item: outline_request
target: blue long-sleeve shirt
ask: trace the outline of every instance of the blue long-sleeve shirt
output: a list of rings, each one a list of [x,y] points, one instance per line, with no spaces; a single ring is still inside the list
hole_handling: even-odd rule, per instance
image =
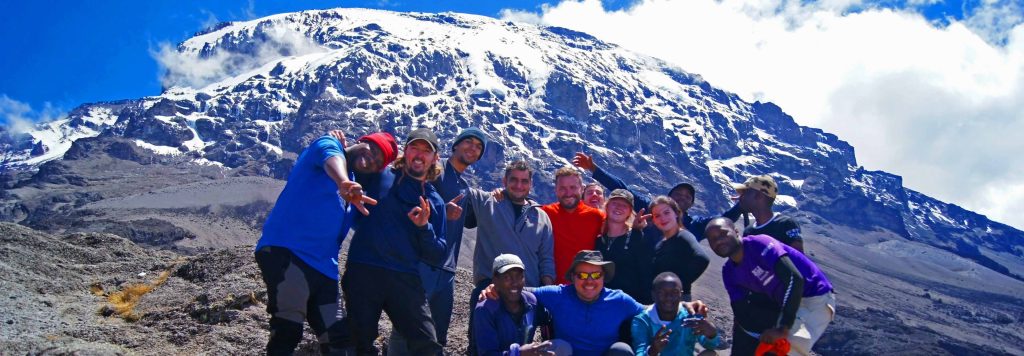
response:
[[[666,324],[659,317],[656,310],[656,306],[652,305],[633,318],[631,327],[632,345],[636,356],[648,356],[648,348],[654,342],[654,337],[663,325],[671,332],[668,343],[661,351],[661,355],[694,355],[694,345],[699,342],[705,349],[713,350],[718,347],[721,342],[720,334],[716,333],[715,338],[708,338],[703,335],[695,335],[693,329],[682,326],[682,320],[690,315],[681,304],[675,318]]]
[[[580,356],[596,356],[604,354],[619,338],[619,331],[621,326],[643,310],[643,306],[620,290],[604,288],[596,301],[588,303],[578,298],[574,285],[559,285],[534,288],[532,292],[536,297],[539,305],[549,312],[553,320],[555,337],[564,340],[572,346],[573,354]]]
[[[404,273],[419,274],[418,263],[440,264],[445,257],[447,245],[445,238],[445,203],[432,184],[418,180],[393,169],[387,169],[381,175],[380,181],[373,185],[364,189],[367,195],[378,200],[378,205],[368,207],[369,215],[360,217],[356,231],[349,250],[348,263],[358,263],[375,266]],[[418,227],[406,216],[413,208],[419,206],[419,197],[424,197],[432,208],[428,223],[422,227]]]
[[[634,211],[648,208],[652,200],[650,196],[637,194],[637,192],[631,189],[619,178],[606,171],[600,167],[596,167],[592,177],[610,191],[617,189],[625,189],[630,191],[634,196]],[[712,216],[706,217],[690,215],[686,210],[680,218],[680,221],[687,230],[696,237],[698,243],[704,239],[704,232],[709,222],[719,216]],[[645,236],[650,244],[655,244],[661,240],[661,233],[653,224],[649,224],[645,230]],[[733,207],[728,210],[721,215],[735,221],[740,217],[741,211],[738,204],[734,204]]]
[[[445,257],[439,265],[434,264],[430,264],[431,266],[441,268],[454,273],[456,269],[460,252],[464,226],[469,209],[467,196],[458,205],[463,208],[463,212],[458,219],[452,220],[446,220],[446,231],[445,236],[447,245],[446,246]],[[469,187],[467,182],[457,170],[446,159],[443,174],[436,180],[432,183],[437,190],[445,204],[453,199],[460,194],[469,195]]]
[[[537,307],[537,300],[532,293],[524,291],[521,294],[523,307],[522,316],[518,319],[506,310],[501,300],[486,299],[476,305],[471,324],[476,342],[477,354],[481,356],[513,356],[518,353],[519,347],[533,341],[539,316],[542,312]]]

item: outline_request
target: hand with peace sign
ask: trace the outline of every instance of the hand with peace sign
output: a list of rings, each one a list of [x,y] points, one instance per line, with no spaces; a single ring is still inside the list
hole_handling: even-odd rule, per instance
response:
[[[347,202],[353,205],[358,211],[364,215],[370,214],[364,204],[374,205],[378,204],[376,200],[362,194],[364,193],[360,184],[353,181],[346,181],[341,183],[338,192],[339,196]]]
[[[446,204],[446,214],[447,220],[457,220],[462,214],[463,209],[458,203],[463,199],[465,194],[461,193]]]
[[[655,356],[660,354],[663,348],[668,344],[669,340],[672,330],[668,329],[664,324],[655,335],[649,347],[648,351],[649,355]]]
[[[421,195],[420,200],[420,205],[415,207],[409,211],[407,215],[410,220],[418,227],[423,227],[429,222],[429,218],[431,213],[431,209],[429,204]]]
[[[647,226],[648,222],[652,216],[652,214],[645,214],[645,209],[641,208],[639,212],[637,212],[636,217],[633,224],[633,228],[637,229],[642,230]]]

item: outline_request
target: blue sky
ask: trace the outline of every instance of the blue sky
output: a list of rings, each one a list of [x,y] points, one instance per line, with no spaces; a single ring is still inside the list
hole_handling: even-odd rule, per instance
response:
[[[6,55],[0,56],[0,94],[39,110],[49,105],[58,111],[66,111],[84,103],[134,98],[159,94],[161,69],[150,53],[161,43],[179,43],[198,31],[216,22],[246,20],[284,12],[341,7],[360,7],[407,11],[439,12],[450,11],[498,17],[503,9],[538,11],[543,2],[519,0],[501,1],[337,1],[315,0],[265,1],[141,1],[111,0],[90,2],[64,1],[7,1],[0,3],[0,13],[4,14],[4,21],[0,21],[0,38],[4,38]],[[939,2],[920,9],[931,19],[942,21],[948,17],[961,18],[963,14],[963,3]],[[601,1],[606,10],[613,11],[628,7],[633,1]],[[892,7],[904,6],[904,1],[886,2],[877,5]]]
[[[834,133],[857,148],[858,163],[871,170],[883,170],[903,176],[906,186],[1024,229],[1024,161],[1024,142],[1005,133],[1024,132],[1024,0],[614,0],[574,0],[512,1],[335,1],[313,0],[265,1],[0,1],[2,52],[0,56],[0,123],[10,125],[56,118],[83,103],[159,95],[161,90],[161,50],[189,38],[195,32],[221,21],[247,20],[284,12],[341,7],[362,7],[400,11],[459,12],[575,29],[637,52],[665,60],[749,101],[772,101],[802,124]]]
[[[340,1],[302,0],[249,2],[245,1],[143,1],[130,0],[66,1],[3,1],[0,5],[4,20],[0,22],[0,38],[4,39],[4,55],[0,57],[0,94],[39,110],[49,104],[59,109],[69,110],[83,103],[143,97],[160,93],[160,69],[150,53],[161,43],[179,43],[205,27],[220,21],[246,20],[284,12],[341,7],[360,7],[429,12],[454,11],[497,16],[502,7],[494,4],[532,10],[537,4],[532,1],[407,1]]]

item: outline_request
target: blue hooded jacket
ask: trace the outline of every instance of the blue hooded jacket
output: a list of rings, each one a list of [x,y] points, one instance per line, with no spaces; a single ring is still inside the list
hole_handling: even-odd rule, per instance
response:
[[[435,265],[443,263],[447,246],[445,238],[446,229],[445,220],[445,204],[433,184],[418,180],[393,169],[388,169],[382,172],[380,182],[369,187],[364,186],[367,195],[378,200],[378,205],[368,207],[369,215],[358,217],[358,225],[349,250],[348,263],[357,263],[370,265],[404,273],[419,274],[418,263],[422,260],[427,263]],[[418,205],[420,196],[425,198],[431,206],[431,213],[428,224],[422,227],[415,226],[406,214]]]

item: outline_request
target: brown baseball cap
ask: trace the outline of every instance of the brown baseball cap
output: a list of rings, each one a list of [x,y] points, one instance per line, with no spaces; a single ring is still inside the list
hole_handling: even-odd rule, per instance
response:
[[[774,199],[778,193],[778,187],[774,179],[767,175],[761,175],[759,176],[755,176],[748,178],[743,184],[733,184],[734,188],[737,192],[742,194],[743,191],[747,189],[753,189],[761,192]]]

